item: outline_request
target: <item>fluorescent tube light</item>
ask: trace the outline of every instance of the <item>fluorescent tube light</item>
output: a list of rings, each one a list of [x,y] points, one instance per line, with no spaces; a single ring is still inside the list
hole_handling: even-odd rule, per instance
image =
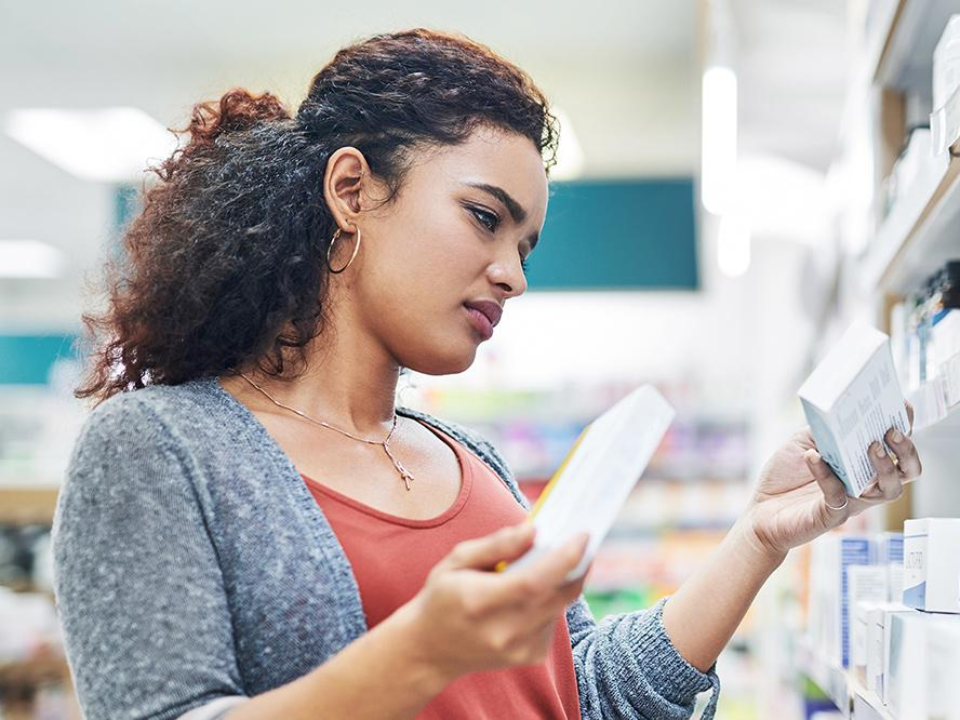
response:
[[[704,73],[702,83],[702,163],[701,190],[702,202],[706,210],[720,216],[728,209],[735,178],[737,153],[737,79],[733,70],[723,66],[711,66]]]
[[[5,130],[11,137],[59,167],[82,179],[106,182],[127,182],[137,179],[147,168],[149,161],[158,161],[168,158],[177,146],[177,138],[141,109],[130,107],[115,107],[89,110],[41,109],[23,109],[12,112],[6,119]]]
[[[61,252],[49,244],[34,240],[0,240],[0,278],[56,278],[62,274],[63,264],[63,257]]]

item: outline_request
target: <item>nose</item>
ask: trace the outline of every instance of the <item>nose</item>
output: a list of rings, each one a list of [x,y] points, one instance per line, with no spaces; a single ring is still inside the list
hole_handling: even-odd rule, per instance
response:
[[[512,258],[499,258],[488,267],[488,275],[491,281],[495,284],[504,292],[504,300],[524,294],[527,288],[527,281],[520,262],[520,257],[514,249]]]

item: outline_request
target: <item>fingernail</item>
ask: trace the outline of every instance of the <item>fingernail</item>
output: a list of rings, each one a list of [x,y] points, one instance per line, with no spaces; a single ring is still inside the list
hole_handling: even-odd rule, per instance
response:
[[[903,440],[903,434],[898,429],[894,429],[891,435],[892,442],[899,443]]]
[[[886,453],[882,446],[878,443],[875,448],[874,452],[875,456],[879,459],[883,459],[886,455]]]

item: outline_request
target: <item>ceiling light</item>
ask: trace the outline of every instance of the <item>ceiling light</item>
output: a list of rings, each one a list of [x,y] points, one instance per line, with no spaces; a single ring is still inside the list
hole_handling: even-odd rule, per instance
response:
[[[177,138],[148,114],[137,108],[125,107],[85,110],[45,109],[23,109],[12,112],[6,119],[5,130],[11,137],[69,173],[86,180],[117,183],[135,181],[151,165],[168,158],[177,146]]]
[[[701,191],[702,203],[709,212],[720,216],[727,210],[735,178],[737,153],[737,76],[731,68],[717,65],[708,68],[704,73],[702,83],[702,162]]]
[[[49,244],[34,240],[0,240],[0,278],[56,278],[62,274],[63,264],[63,257],[61,252]]]

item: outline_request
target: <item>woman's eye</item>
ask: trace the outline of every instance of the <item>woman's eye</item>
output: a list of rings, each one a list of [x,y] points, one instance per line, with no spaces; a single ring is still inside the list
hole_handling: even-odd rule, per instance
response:
[[[471,208],[471,211],[480,223],[488,230],[492,232],[496,231],[499,224],[499,218],[495,214],[476,208]]]

